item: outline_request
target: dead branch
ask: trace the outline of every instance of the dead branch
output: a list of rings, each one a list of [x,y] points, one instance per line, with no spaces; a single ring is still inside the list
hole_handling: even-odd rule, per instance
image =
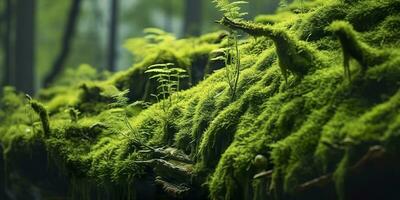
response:
[[[269,171],[263,171],[254,175],[253,179],[256,179],[264,177],[269,178],[272,176],[273,172],[272,170],[267,170]]]
[[[165,192],[169,195],[175,198],[183,197],[184,196],[189,193],[190,189],[190,188],[183,184],[174,184],[161,179],[161,177],[156,177],[155,181],[156,185],[160,186],[163,190]]]
[[[142,153],[153,153],[154,155],[154,157],[166,160],[173,160],[183,162],[189,164],[193,164],[193,161],[189,158],[190,157],[179,150],[175,148],[170,147],[166,148],[165,147],[159,148],[153,148],[146,145],[141,145],[146,148],[148,149],[139,151]]]
[[[142,161],[135,161],[135,163],[139,163],[148,165],[153,168],[156,174],[169,180],[179,180],[185,182],[190,182],[193,174],[191,170],[182,166],[176,165],[164,160],[160,159],[150,159],[152,160]]]

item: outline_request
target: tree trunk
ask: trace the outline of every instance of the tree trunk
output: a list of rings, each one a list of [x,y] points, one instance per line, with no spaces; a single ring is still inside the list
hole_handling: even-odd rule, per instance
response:
[[[2,145],[0,145],[0,199],[6,199],[5,190],[5,184],[6,176],[4,172],[5,172],[4,165],[5,167],[4,159],[3,157],[4,153]]]
[[[93,67],[94,65],[98,71],[102,71],[106,69],[107,69],[106,63],[108,58],[105,58],[106,52],[104,51],[100,51],[103,49],[102,40],[102,36],[101,38],[104,19],[102,8],[100,7],[102,3],[97,0],[90,0],[92,9],[91,11],[94,18],[93,19],[94,23],[92,23],[90,29],[91,29],[90,34],[92,35],[94,48],[99,49],[94,54],[92,59],[93,63]]]
[[[35,15],[35,0],[16,0],[16,23],[15,58],[15,78],[16,76],[15,85],[16,89],[24,92],[29,94],[33,94],[35,89],[34,84],[34,78],[35,74],[34,65],[34,46],[35,36],[34,32]]]
[[[115,71],[116,69],[117,55],[117,43],[118,37],[117,39],[118,31],[118,15],[119,11],[118,6],[118,0],[109,0],[111,1],[110,12],[109,32],[108,50],[109,50],[108,56],[108,60],[107,65],[108,63],[107,69],[110,71]]]
[[[171,32],[173,31],[172,22],[173,8],[172,1],[170,0],[163,0],[164,2],[164,10],[165,14],[164,21],[164,28],[167,32]]]
[[[72,4],[71,5],[68,18],[66,24],[63,37],[62,40],[62,48],[59,54],[55,60],[52,68],[50,72],[46,77],[44,81],[45,86],[49,86],[55,79],[63,70],[70,51],[71,46],[73,37],[74,37],[80,11],[81,0],[73,0]]]
[[[184,15],[184,23],[183,32],[185,36],[197,36],[201,34],[202,16],[202,1],[200,0],[185,0]]]
[[[12,71],[14,68],[12,63],[13,59],[12,39],[11,34],[12,36],[12,18],[13,20],[12,13],[13,6],[11,0],[5,0],[4,11],[4,41],[3,45],[4,51],[4,68],[3,85],[10,85],[14,83],[14,74]]]

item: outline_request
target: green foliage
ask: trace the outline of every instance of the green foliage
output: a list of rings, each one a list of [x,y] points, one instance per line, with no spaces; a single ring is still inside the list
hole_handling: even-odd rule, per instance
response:
[[[175,41],[176,43],[176,38],[169,33],[166,32],[160,29],[154,28],[148,28],[143,31],[145,35],[143,38],[138,38],[130,39],[124,46],[134,54],[135,58],[134,58],[136,62],[143,60],[147,55],[151,54],[155,54],[158,50],[160,45],[164,46],[168,45],[172,45]]]
[[[280,0],[279,3],[280,8],[281,7],[285,7],[289,5],[288,4],[287,0]]]
[[[224,49],[220,49],[213,52],[222,52],[222,55],[213,59],[214,60],[221,60],[225,63],[226,76],[226,80],[228,84],[231,97],[231,101],[234,101],[236,97],[237,85],[239,80],[241,64],[240,61],[240,53],[238,41],[239,36],[237,31],[233,29],[230,30],[230,35],[228,35],[228,47]],[[240,6],[249,2],[245,1],[237,1],[229,2],[229,0],[214,0],[213,2],[215,3],[217,8],[219,8],[221,12],[223,12],[224,16],[233,19],[239,20],[248,13],[239,12],[241,10]]]
[[[186,70],[180,68],[172,67],[175,65],[172,63],[167,63],[163,64],[156,64],[149,66],[145,73],[151,74],[150,79],[155,79],[158,84],[157,88],[159,93],[155,94],[151,94],[158,100],[156,101],[161,102],[163,111],[168,112],[174,104],[177,98],[174,94],[178,92],[181,88],[180,85],[182,80],[188,77]]]
[[[158,174],[154,170],[149,177],[149,166],[139,163],[154,158],[152,153],[143,153],[143,146],[156,147],[171,146],[190,155],[193,162],[193,180],[184,182],[195,189],[204,187],[210,199],[305,199],[324,199],[324,193],[312,190],[302,194],[298,189],[303,184],[322,176],[333,174],[333,183],[319,186],[344,199],[356,190],[350,190],[363,180],[356,176],[350,176],[354,167],[371,147],[378,145],[384,148],[389,162],[374,162],[374,166],[391,166],[397,173],[400,141],[399,129],[400,125],[399,107],[400,53],[394,31],[398,20],[396,16],[390,16],[393,9],[386,6],[398,1],[375,1],[371,0],[355,1],[344,6],[336,1],[304,1],[306,9],[300,13],[294,11],[299,6],[291,4],[280,11],[281,16],[288,16],[288,20],[267,17],[267,21],[273,19],[267,26],[238,20],[230,24],[254,30],[255,35],[267,37],[236,39],[239,45],[235,46],[226,40],[217,39],[219,34],[190,39],[164,39],[163,33],[151,33],[151,38],[143,39],[145,45],[153,43],[149,55],[144,54],[133,67],[104,81],[91,81],[79,86],[49,88],[42,96],[36,110],[43,114],[47,110],[51,117],[49,123],[51,132],[45,139],[34,131],[41,122],[38,116],[28,117],[25,97],[11,88],[5,88],[0,103],[0,141],[5,150],[4,155],[16,167],[27,164],[26,157],[31,152],[39,152],[55,160],[57,168],[74,178],[75,194],[91,194],[100,198],[110,195],[119,199],[135,198],[135,189],[139,185],[147,186],[148,178]],[[192,76],[192,68],[185,68],[201,55],[208,58],[209,52],[226,47],[220,53],[223,63],[235,67],[236,46],[240,52],[240,75],[237,80],[235,100],[231,102],[231,95],[226,69],[220,69],[189,89],[182,91],[178,78],[186,70]],[[382,20],[374,21],[375,25],[356,33],[357,27],[353,22],[335,22],[329,30],[339,37],[339,42],[325,29],[333,20],[351,19],[364,22],[363,11],[370,16],[378,13]],[[146,89],[158,97],[160,101],[150,106],[143,106],[133,94],[143,95],[134,90],[140,87]],[[356,62],[350,62],[352,84],[343,78],[342,55],[345,48]],[[382,184],[388,192],[379,194],[385,197],[396,189],[388,183],[397,177],[388,174]],[[375,170],[369,167],[356,172],[366,179],[373,178]],[[272,177],[264,176],[254,180],[255,174],[272,169]],[[65,108],[75,108],[80,114],[71,118]],[[296,76],[301,76],[301,80],[289,88],[284,81],[295,82]],[[361,191],[367,194],[379,186],[373,184]],[[281,77],[283,72],[297,75]],[[305,42],[309,33],[316,34]],[[340,44],[341,38],[348,39],[346,43]],[[42,144],[42,152],[37,145],[32,144]],[[356,13],[350,13],[355,9],[361,9]],[[391,37],[382,42],[386,35]]]
[[[138,101],[149,101],[152,99],[151,94],[156,92],[156,88],[155,81],[149,80],[149,76],[144,73],[150,65],[164,63],[173,63],[175,68],[181,68],[186,70],[189,77],[183,80],[180,84],[181,89],[185,89],[196,84],[204,78],[207,74],[211,74],[213,71],[206,71],[207,68],[212,68],[210,61],[210,52],[220,47],[223,36],[223,32],[210,33],[198,38],[177,39],[169,34],[157,29],[149,29],[152,31],[147,30],[148,33],[145,38],[136,38],[128,40],[124,45],[133,55],[136,61],[134,65],[128,70],[115,75],[112,79],[116,86],[121,90],[130,89],[128,96],[131,100]]]
[[[116,94],[111,94],[111,97],[115,99],[115,102],[111,103],[110,106],[113,107],[124,107],[128,105],[129,98],[126,97],[126,96],[129,92],[128,88],[127,90],[125,90],[120,92],[114,93]]]
[[[79,118],[80,111],[74,108],[70,108],[65,111],[68,112],[70,116],[71,120],[71,122],[72,122],[76,123],[78,120],[78,116]]]
[[[361,66],[363,72],[365,72],[369,66],[373,66],[382,62],[387,58],[387,55],[383,52],[372,48],[364,43],[359,41],[355,32],[351,24],[347,22],[341,21],[335,21],[329,26],[329,30],[335,33],[339,39],[342,46],[343,54],[343,59],[344,73],[347,78],[351,81],[350,64],[350,58],[353,58],[358,61]]]
[[[234,33],[228,36],[228,43],[229,47],[222,49],[215,50],[213,53],[218,53],[223,55],[216,57],[211,60],[216,61],[220,60],[224,62],[225,68],[225,78],[227,83],[229,87],[229,93],[231,97],[231,101],[234,101],[236,97],[238,83],[240,75],[240,66],[241,68],[240,59],[240,53],[238,45],[238,37],[236,33]]]
[[[216,7],[220,9],[220,10],[224,15],[225,16],[232,19],[239,19],[246,15],[248,13],[244,12],[241,12],[241,5],[249,3],[246,1],[239,1],[235,0],[231,2],[229,1],[231,0],[213,0],[213,1],[216,5]]]
[[[51,132],[50,129],[49,118],[48,113],[45,107],[40,103],[31,99],[29,101],[30,105],[35,112],[39,115],[42,125],[44,135],[46,138],[50,136]]]

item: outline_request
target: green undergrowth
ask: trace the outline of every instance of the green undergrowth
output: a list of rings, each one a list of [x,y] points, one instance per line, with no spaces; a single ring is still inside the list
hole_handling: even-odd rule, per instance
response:
[[[84,65],[82,82],[69,83],[67,78],[54,87],[41,91],[36,99],[44,105],[49,116],[50,134],[43,133],[43,124],[25,97],[9,87],[3,89],[0,116],[0,138],[6,161],[15,159],[21,154],[13,148],[38,143],[43,144],[57,168],[70,178],[73,186],[72,194],[77,198],[88,198],[94,193],[104,190],[108,194],[119,194],[124,198],[135,198],[135,185],[149,174],[147,166],[136,162],[151,159],[149,154],[141,152],[139,143],[154,147],[172,146],[188,154],[195,163],[195,173],[204,177],[203,183],[207,188],[210,199],[285,199],[298,196],[298,185],[327,174],[333,174],[336,196],[348,200],[348,172],[363,156],[371,146],[380,145],[390,154],[399,157],[400,127],[400,55],[398,29],[400,22],[400,0],[321,1],[294,1],[294,3],[280,9],[276,15],[263,15],[256,18],[257,26],[264,26],[286,36],[285,42],[294,49],[281,51],[280,43],[269,36],[246,37],[239,42],[241,64],[236,99],[231,101],[224,69],[212,62],[213,50],[226,46],[225,32],[214,33],[197,38],[179,39],[159,30],[149,29],[146,37],[129,40],[125,46],[135,54],[135,64],[127,70],[113,75],[97,75]],[[149,65],[170,63],[189,72],[189,78],[182,83],[186,90],[176,93],[170,109],[163,111],[162,102],[152,104],[156,86],[144,73]],[[272,179],[252,179],[258,172],[272,170]],[[257,155],[265,156],[267,163],[260,168],[254,161]],[[301,67],[307,69],[306,73],[298,74],[292,67]],[[282,71],[282,63],[287,67],[290,71]],[[322,199],[316,194],[314,199]],[[134,130],[129,129],[128,122]]]

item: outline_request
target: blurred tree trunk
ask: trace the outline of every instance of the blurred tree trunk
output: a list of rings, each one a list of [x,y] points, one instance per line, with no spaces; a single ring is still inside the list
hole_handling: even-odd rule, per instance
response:
[[[4,53],[4,70],[3,85],[12,85],[14,81],[13,76],[14,78],[14,74],[12,71],[14,68],[12,63],[13,59],[12,39],[12,11],[13,7],[12,2],[11,0],[5,0],[4,9],[4,39],[3,43]]]
[[[164,20],[164,28],[167,32],[171,32],[173,31],[172,24],[173,9],[173,5],[172,0],[163,0],[164,2],[164,9],[165,15]]]
[[[108,56],[107,69],[112,72],[116,70],[117,52],[117,44],[118,24],[118,16],[119,12],[118,5],[118,0],[109,0],[111,1],[110,12],[109,32],[108,51],[109,51]]]
[[[2,145],[0,145],[0,199],[6,199],[5,190],[5,182],[6,176],[4,172],[5,172],[4,166],[5,166],[4,160],[3,157],[4,153]]]
[[[76,28],[77,27],[80,10],[81,0],[73,0],[72,4],[71,5],[69,13],[65,27],[64,34],[62,40],[62,48],[55,60],[51,70],[49,74],[45,77],[44,84],[45,86],[49,86],[55,79],[63,70],[70,51],[71,46],[73,37],[74,37]]]
[[[202,1],[200,0],[185,0],[184,13],[184,21],[183,32],[185,36],[197,36],[201,34],[202,16]]]
[[[35,28],[35,0],[16,0],[16,14],[15,47],[15,78],[16,76],[15,85],[16,89],[24,92],[29,94],[33,94],[35,89],[34,84],[35,71],[34,68],[34,58]]]
[[[92,9],[91,11],[93,15],[93,19],[94,23],[91,23],[91,29],[90,33],[93,37],[94,48],[98,50],[94,54],[92,59],[93,65],[94,66],[96,66],[97,71],[102,71],[107,68],[105,62],[106,64],[106,52],[100,50],[104,49],[102,43],[102,35],[101,37],[104,20],[103,11],[102,12],[100,5],[102,3],[97,0],[90,0]]]

